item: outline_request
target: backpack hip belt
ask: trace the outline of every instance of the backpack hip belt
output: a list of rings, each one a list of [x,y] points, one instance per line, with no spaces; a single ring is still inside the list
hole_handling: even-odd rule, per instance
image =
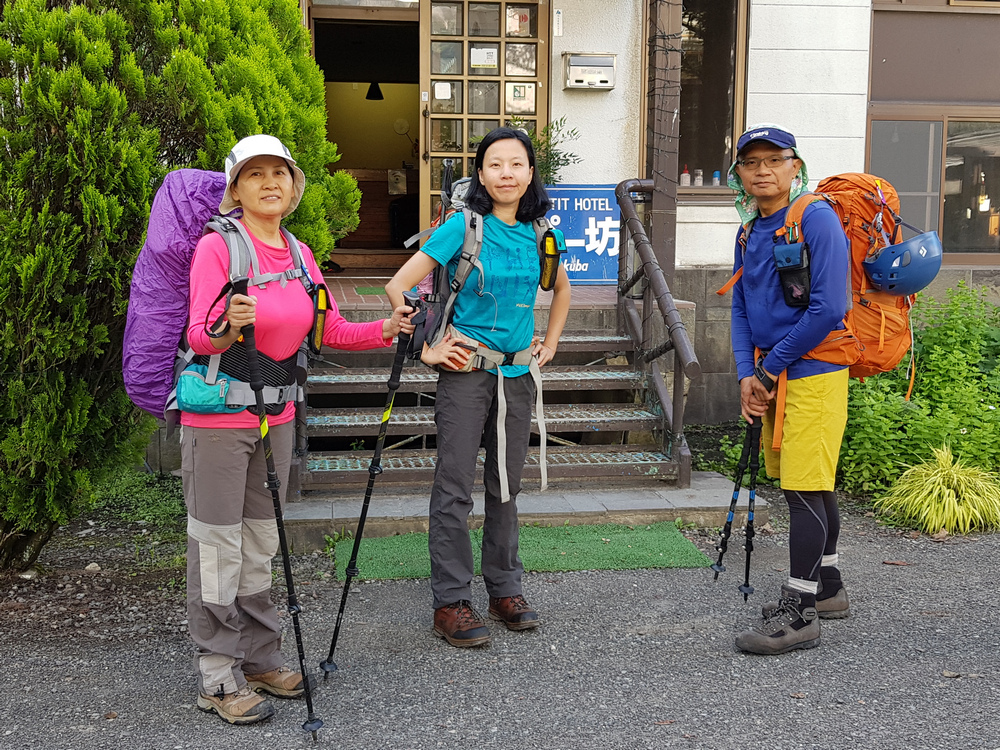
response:
[[[541,480],[540,492],[547,490],[547,471],[546,454],[547,432],[544,417],[543,392],[541,374],[537,360],[531,353],[531,347],[512,353],[506,353],[494,350],[477,343],[470,357],[473,369],[496,371],[498,382],[497,445],[498,455],[498,467],[504,467],[499,471],[501,490],[501,501],[505,503],[510,500],[509,480],[506,469],[506,419],[507,409],[502,366],[527,366],[535,385],[535,412],[540,436],[539,461]]]

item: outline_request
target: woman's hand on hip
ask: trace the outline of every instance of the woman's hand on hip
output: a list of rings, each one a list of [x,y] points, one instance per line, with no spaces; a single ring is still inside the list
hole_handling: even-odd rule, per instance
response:
[[[531,355],[536,358],[539,366],[543,366],[548,363],[554,358],[556,351],[556,347],[547,344],[541,341],[536,337],[532,344]]]
[[[425,344],[421,359],[423,363],[429,366],[441,365],[447,369],[460,370],[466,365],[471,355],[470,348],[460,340],[447,334],[437,346],[431,347]]]

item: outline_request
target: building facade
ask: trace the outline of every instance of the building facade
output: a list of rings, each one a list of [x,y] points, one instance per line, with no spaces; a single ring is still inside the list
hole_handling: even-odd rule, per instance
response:
[[[330,135],[365,191],[360,232],[341,244],[377,250],[392,246],[435,215],[445,159],[451,160],[457,178],[468,174],[478,137],[511,118],[538,128],[561,117],[580,137],[564,146],[583,158],[561,170],[561,183],[594,189],[635,177],[654,178],[676,193],[673,294],[696,303],[695,345],[704,375],[690,387],[688,420],[713,422],[737,416],[738,390],[729,347],[728,300],[713,293],[729,276],[738,219],[725,183],[735,138],[748,124],[779,122],[797,135],[813,186],[826,175],[852,171],[873,171],[897,186],[907,222],[940,232],[945,248],[945,267],[931,292],[937,294],[959,279],[996,288],[1000,269],[1000,94],[1000,0],[686,0],[675,10],[664,0],[418,0],[303,0],[303,14],[313,33],[317,59],[326,76]],[[649,146],[664,128],[676,174],[655,174]],[[654,111],[652,83],[665,78],[680,84],[670,112]],[[654,71],[657,51],[681,49],[679,70]],[[581,242],[580,255],[617,252],[617,247]],[[570,275],[588,284],[583,272]]]

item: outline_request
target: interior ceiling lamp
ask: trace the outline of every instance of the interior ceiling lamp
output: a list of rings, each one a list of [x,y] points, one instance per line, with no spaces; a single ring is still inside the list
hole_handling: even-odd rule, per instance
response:
[[[366,100],[383,100],[384,97],[378,83],[373,81],[370,85],[366,95]]]

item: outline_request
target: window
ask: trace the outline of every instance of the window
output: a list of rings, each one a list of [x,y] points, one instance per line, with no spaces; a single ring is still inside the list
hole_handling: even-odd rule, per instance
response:
[[[549,8],[535,0],[432,0],[419,3],[421,16],[421,92],[424,114],[421,146],[423,160],[431,167],[420,171],[421,215],[426,223],[436,218],[445,159],[453,160],[455,179],[472,174],[475,153],[481,140],[488,132],[515,117],[529,130],[547,122],[549,59],[547,51]]]
[[[942,244],[947,251],[973,253],[1000,252],[1000,122],[949,121],[946,145]]]
[[[681,116],[680,122],[679,165],[681,187],[710,187],[714,184],[725,185],[727,170],[731,164],[736,114],[735,108],[738,74],[737,61],[743,59],[741,37],[745,39],[745,0],[684,0],[682,18]]]
[[[902,217],[907,221],[923,229],[940,231],[945,253],[999,253],[1000,247],[1000,121],[943,118],[939,120],[874,120],[871,129],[869,171],[890,180],[900,195]]]
[[[926,230],[937,230],[939,222],[941,153],[943,124],[938,121],[872,121],[870,173],[886,178],[896,189],[900,198],[901,215],[907,222]]]

